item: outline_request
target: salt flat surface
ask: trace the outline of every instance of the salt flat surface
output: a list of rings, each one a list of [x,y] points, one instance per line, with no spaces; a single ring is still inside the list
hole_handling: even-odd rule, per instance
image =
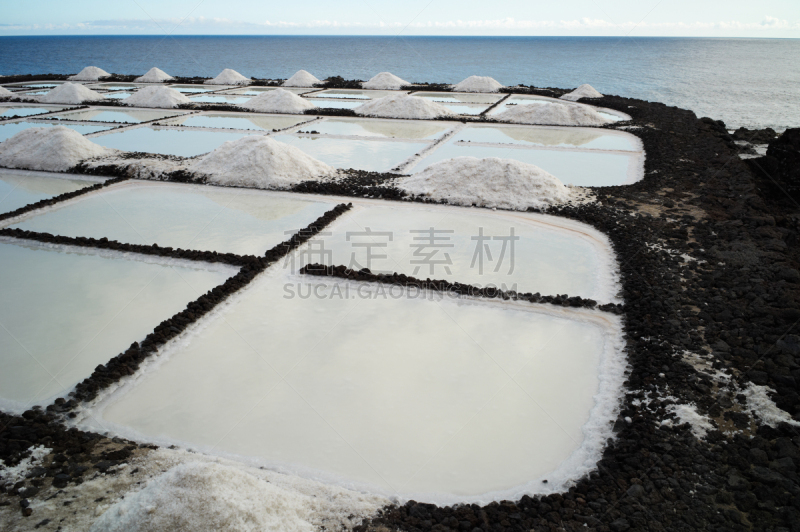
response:
[[[115,110],[111,111],[102,109],[91,109],[71,112],[53,116],[56,118],[65,120],[107,122],[130,123],[137,123],[155,120],[183,114],[182,112],[176,111],[138,110]]]
[[[213,95],[206,95],[192,96],[190,101],[197,103],[206,103],[227,104],[229,105],[245,103],[250,99],[242,95],[229,95],[215,94]]]
[[[451,142],[461,141],[465,142],[514,144],[574,148],[633,151],[642,151],[642,145],[635,136],[626,133],[592,128],[559,127],[511,127],[472,125],[454,135]]]
[[[233,303],[152,362],[151,367],[106,398],[83,422],[91,427],[94,419],[117,434],[163,443],[176,442],[201,450],[232,454],[284,471],[415,500],[440,502],[485,501],[562,488],[566,478],[583,475],[599,456],[604,438],[611,435],[606,397],[616,400],[608,385],[620,384],[622,366],[618,363],[620,328],[618,319],[601,314],[481,301],[427,300],[407,293],[394,297],[339,297],[329,281],[326,289],[315,279],[285,277],[280,268],[270,268]],[[312,282],[320,299],[287,295],[296,282]],[[345,285],[341,290],[375,291],[378,285]]]
[[[478,115],[487,109],[488,109],[489,105],[485,104],[456,104],[444,103],[443,106],[447,108],[454,113],[458,114],[469,115]]]
[[[64,193],[73,191],[93,185],[97,181],[77,178],[72,179],[56,176],[49,177],[39,172],[32,172],[0,170],[0,213],[10,212],[29,204]]]
[[[284,129],[308,120],[312,118],[262,115],[226,113],[207,113],[199,115],[190,115],[163,122],[172,125],[215,128],[225,128],[270,131],[274,129]]]
[[[352,168],[361,170],[387,172],[426,147],[428,143],[416,142],[399,142],[372,140],[357,140],[284,135],[274,137],[280,141],[295,146],[314,158],[334,167],[342,169]],[[306,129],[315,129],[313,124]]]
[[[305,132],[316,131],[322,134],[374,137],[412,139],[432,139],[437,138],[452,127],[452,124],[433,121],[428,122],[420,121],[380,120],[371,120],[340,118],[332,118],[319,122],[315,122],[300,130]]]
[[[31,128],[62,126],[72,129],[83,135],[108,130],[112,126],[92,125],[83,125],[58,122],[14,122],[12,123],[0,124],[0,142],[4,141],[12,137],[21,131]]]
[[[320,108],[352,109],[354,109],[362,104],[367,100],[347,99],[349,100],[341,99],[308,97],[307,99],[316,106]],[[315,92],[314,96],[316,96]]]
[[[141,340],[156,325],[234,273],[234,269],[188,263],[173,263],[130,257],[126,259],[118,253],[91,254],[81,249],[38,245],[4,238],[0,244],[0,332],[0,348],[3,370],[0,374],[0,402],[5,410],[21,412],[34,404],[46,405],[58,396],[64,396],[78,382],[90,375],[94,368],[125,350],[132,342]]]
[[[63,106],[56,106],[52,107],[24,105],[0,105],[0,115],[5,116],[19,116],[21,117],[60,111],[67,108]]]
[[[163,247],[262,255],[269,249],[291,237],[284,232],[305,227],[334,206],[330,202],[269,196],[258,191],[228,189],[208,186],[199,186],[146,182],[128,182],[83,197],[59,208],[51,209],[42,214],[29,217],[14,227],[74,237],[81,236],[110,239],[133,244],[157,244]]]
[[[90,138],[92,142],[107,147],[134,152],[140,152],[191,157],[212,151],[226,141],[239,139],[247,133],[165,129],[155,129],[147,126]]]
[[[495,103],[504,97],[504,95],[498,94],[474,93],[431,92],[415,92],[411,95],[445,103],[461,103],[490,104]]]

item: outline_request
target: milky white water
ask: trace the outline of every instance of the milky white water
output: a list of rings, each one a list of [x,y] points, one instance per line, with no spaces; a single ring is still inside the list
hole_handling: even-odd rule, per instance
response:
[[[54,118],[66,120],[106,122],[129,123],[137,123],[161,119],[183,114],[182,112],[176,111],[140,110],[128,110],[110,111],[97,108],[93,109],[69,112],[63,114],[55,115]]]
[[[522,105],[531,105],[562,104],[569,103],[564,100],[532,95],[513,95],[498,105],[488,113],[491,116],[499,114],[506,110],[509,106]],[[614,122],[624,120],[630,120],[629,116],[618,111],[599,107],[589,106],[594,109],[604,118]],[[573,105],[585,105],[577,103]]]
[[[188,249],[261,255],[276,245],[290,238],[286,231],[298,230],[308,225],[333,206],[329,202],[271,196],[260,191],[228,189],[208,186],[179,185],[153,182],[127,182],[99,192],[92,193],[36,216],[30,216],[13,227],[73,237],[83,236],[98,238],[105,237],[122,242]]]
[[[368,119],[331,118],[323,121],[315,122],[300,130],[304,132],[315,131],[322,134],[354,136],[414,139],[436,139],[454,126],[450,123],[435,121],[381,120],[375,119]]]
[[[228,140],[237,140],[248,133],[243,132],[161,129],[150,127],[140,127],[119,132],[112,132],[106,135],[92,137],[90,141],[103,146],[121,150],[191,157],[212,151]]]
[[[384,172],[389,171],[426,147],[429,143],[421,142],[410,142],[371,140],[358,140],[285,135],[274,136],[276,140],[295,146],[312,157],[336,168],[346,169],[351,168],[362,170]],[[304,131],[313,130],[315,126],[311,124]]]
[[[64,126],[74,130],[83,135],[108,130],[112,126],[94,125],[87,125],[52,122],[24,122],[24,121],[0,124],[0,142],[4,141],[12,137],[21,131],[31,128],[35,128],[59,126]]]
[[[533,127],[527,126],[494,126],[472,125],[455,134],[452,138],[452,142],[462,142],[529,145],[553,147],[632,151],[642,151],[642,146],[637,137],[625,132],[594,128],[556,127],[540,126]]]
[[[159,322],[172,316],[190,302],[235,273],[235,269],[195,263],[177,263],[136,256],[123,257],[122,253],[104,252],[89,252],[83,249],[42,245],[2,238],[0,249],[0,341],[3,370],[0,374],[0,403],[4,410],[20,412],[35,404],[46,406],[57,396],[64,396],[74,385],[90,375],[96,366],[104,363],[129,347],[132,342],[142,340]]]
[[[339,98],[368,100],[371,99],[376,99],[391,95],[394,95],[407,92],[405,91],[371,90],[343,89],[331,89],[313,93],[313,97],[318,98],[334,99]]]
[[[467,93],[435,92],[414,92],[412,96],[420,97],[443,103],[460,103],[483,104],[492,104],[502,99],[505,95],[495,94]]]
[[[223,113],[206,113],[182,117],[162,122],[165,124],[198,127],[261,130],[270,131],[274,129],[284,129],[309,120],[313,118],[266,115]]]
[[[0,105],[0,116],[8,117],[13,116],[17,116],[21,117],[30,116],[58,111],[65,109],[63,106],[35,106],[20,104],[16,105]]]
[[[32,172],[1,169],[0,174],[0,213],[10,212],[27,205],[41,200],[94,185],[97,181],[77,176],[71,179],[57,175],[52,176],[39,172]]]

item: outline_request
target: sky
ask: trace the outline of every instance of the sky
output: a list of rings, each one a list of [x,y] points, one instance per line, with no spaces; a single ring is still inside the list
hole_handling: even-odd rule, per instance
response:
[[[573,0],[566,1],[508,0],[307,0],[278,2],[270,0],[82,0],[78,2],[59,0],[0,1],[0,35],[74,35],[149,34],[346,35],[443,35],[574,36],[678,36],[800,38],[800,0],[762,0],[757,2],[737,0]]]

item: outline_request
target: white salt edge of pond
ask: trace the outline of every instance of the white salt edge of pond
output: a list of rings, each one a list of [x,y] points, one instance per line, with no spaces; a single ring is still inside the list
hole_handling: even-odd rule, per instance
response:
[[[355,113],[362,116],[371,116],[385,118],[414,119],[431,119],[455,114],[446,107],[429,99],[412,96],[404,93],[399,93],[368,101],[354,109]]]
[[[751,382],[746,388],[740,392],[746,396],[746,408],[750,413],[758,418],[762,423],[771,427],[775,428],[781,423],[787,423],[793,426],[800,426],[800,422],[793,419],[789,413],[779,408],[769,396],[767,392],[776,393],[773,389],[766,386],[758,385]]]
[[[383,90],[398,90],[404,86],[410,85],[410,83],[388,72],[381,72],[362,84],[362,89]]]
[[[0,486],[12,486],[16,483],[26,478],[28,472],[34,467],[36,467],[43,457],[47,456],[52,450],[41,445],[35,446],[29,448],[30,454],[19,462],[16,466],[10,467],[6,467],[3,460],[0,458]]]
[[[139,83],[156,83],[165,81],[174,80],[175,78],[171,76],[162,70],[156,67],[153,67],[144,75],[134,79],[134,82]]]
[[[306,88],[311,87],[322,82],[320,80],[305,70],[300,70],[285,81],[282,85],[286,87],[297,87]]]
[[[661,424],[673,425],[674,424],[680,425],[686,423],[690,424],[692,433],[699,439],[705,437],[708,431],[715,429],[708,417],[698,413],[696,404],[691,403],[689,404],[673,404],[668,406],[666,411],[675,415],[677,419],[677,423],[666,422]]]
[[[111,75],[102,69],[94,66],[88,66],[83,69],[77,74],[68,78],[68,79],[72,80],[81,81],[96,81],[104,77],[108,77]]]

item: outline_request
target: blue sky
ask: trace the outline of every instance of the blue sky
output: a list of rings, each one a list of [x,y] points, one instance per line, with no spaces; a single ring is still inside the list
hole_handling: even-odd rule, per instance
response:
[[[566,35],[716,36],[800,38],[800,0],[763,0],[758,2],[735,0],[572,0],[564,2],[521,0],[305,0],[296,1],[228,0],[39,0],[17,1],[3,0],[0,18],[0,35],[119,34],[249,34],[488,35]]]

